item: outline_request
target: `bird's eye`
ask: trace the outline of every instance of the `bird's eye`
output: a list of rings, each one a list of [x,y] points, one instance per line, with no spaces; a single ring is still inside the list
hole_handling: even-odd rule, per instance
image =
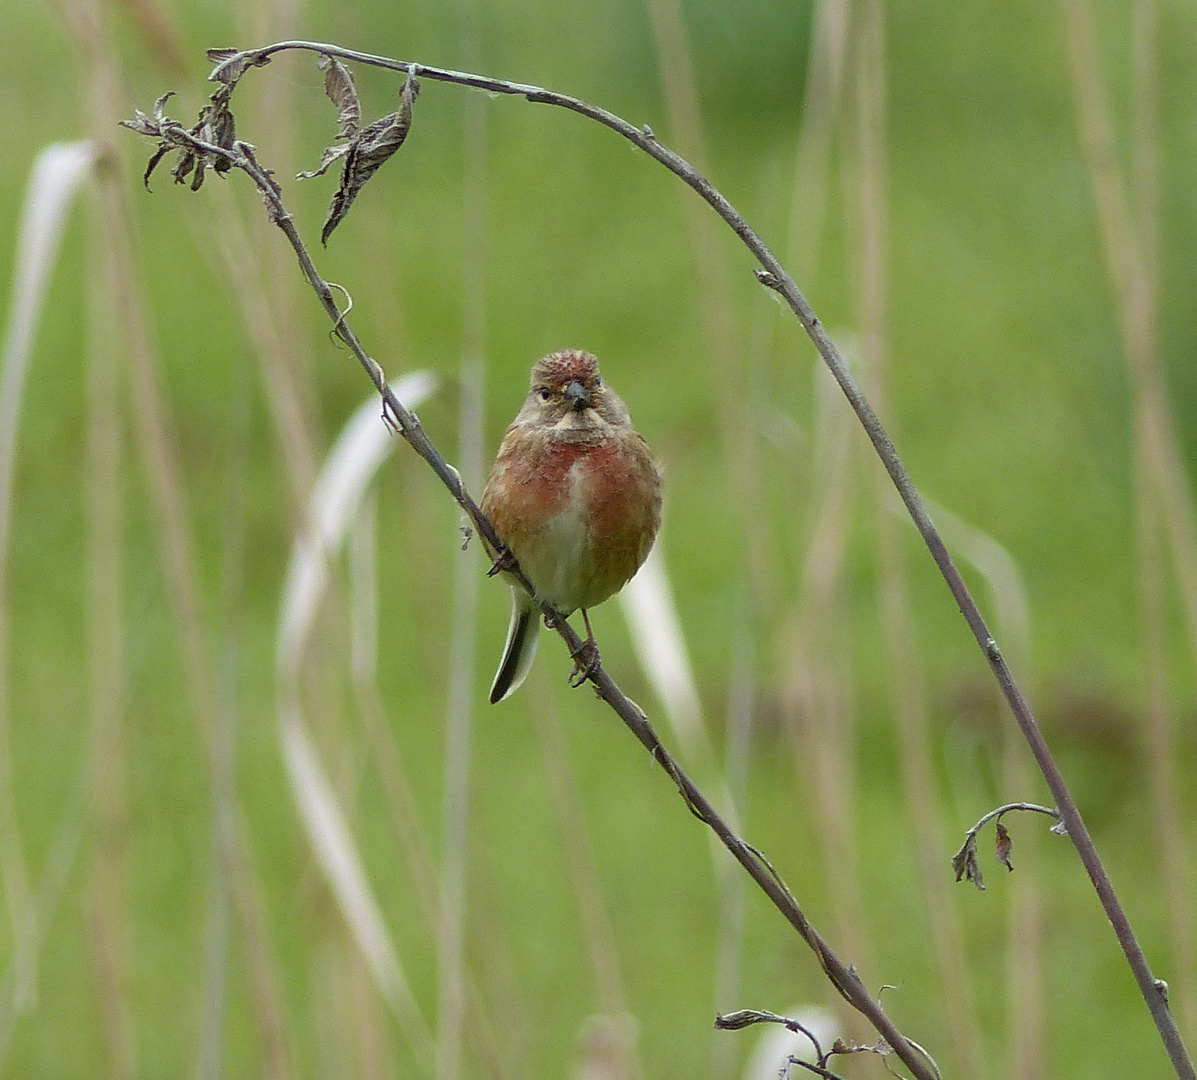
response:
[[[551,392],[548,387],[543,386],[536,389],[542,401],[548,401],[551,396]]]
[[[602,386],[602,380],[600,376],[595,375],[594,380],[594,384],[596,388]]]

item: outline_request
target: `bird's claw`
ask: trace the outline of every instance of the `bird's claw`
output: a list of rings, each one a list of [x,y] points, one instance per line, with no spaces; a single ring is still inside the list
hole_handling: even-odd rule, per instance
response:
[[[493,577],[500,573],[513,569],[515,565],[515,560],[509,548],[502,548],[495,557],[491,566],[487,573],[487,577]]]
[[[575,664],[569,680],[570,688],[578,688],[599,670],[600,663],[600,656],[597,644],[592,638],[581,644],[579,648],[572,656]]]

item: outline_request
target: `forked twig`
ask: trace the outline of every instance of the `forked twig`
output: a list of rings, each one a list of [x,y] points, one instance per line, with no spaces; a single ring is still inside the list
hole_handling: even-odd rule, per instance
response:
[[[740,238],[760,263],[757,279],[783,297],[803,325],[862,424],[984,654],[1049,787],[1060,817],[1080,856],[1132,970],[1180,1080],[1197,1080],[1196,1073],[1168,1008],[1078,810],[1031,711],[985,621],[950,556],[892,442],[815,313],[783,266],[726,198],[685,160],[659,142],[648,127],[639,128],[600,107],[541,87],[378,56],[314,42],[288,41],[249,51],[220,54],[211,78],[221,85],[199,127],[191,131],[165,116],[163,98],[151,118],[140,112],[127,126],[161,141],[151,165],[173,148],[193,156],[181,179],[194,167],[193,187],[200,185],[206,167],[240,169],[253,179],[266,200],[270,219],[284,231],[337,333],[363,365],[384,400],[384,414],[437,474],[493,549],[504,550],[493,529],[464,488],[457,473],[436,450],[415,418],[391,392],[380,367],[365,351],[337,307],[328,284],[319,275],[282,202],[279,186],[257,161],[251,145],[235,140],[227,102],[238,79],[251,67],[264,65],[279,51],[301,50],[399,72],[411,79],[426,78],[568,109],[605,125],[658,161],[696,191]],[[623,694],[600,665],[587,678],[676,783],[691,812],[708,824],[815,952],[826,974],[847,1001],[864,1014],[919,1080],[933,1080],[935,1074],[912,1044],[896,1029],[853,970],[838,959],[806,919],[788,889],[733,832],[661,744],[642,710]],[[582,641],[560,615],[546,606],[543,613],[575,653]]]

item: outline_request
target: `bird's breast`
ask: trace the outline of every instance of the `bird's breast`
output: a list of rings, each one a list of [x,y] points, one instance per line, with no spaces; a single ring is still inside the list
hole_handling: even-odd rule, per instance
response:
[[[505,440],[483,500],[483,509],[542,599],[566,611],[597,605],[623,586],[641,565],[655,537],[660,517],[660,485],[658,472],[642,439],[631,430],[604,439],[584,443],[545,439],[513,429]]]

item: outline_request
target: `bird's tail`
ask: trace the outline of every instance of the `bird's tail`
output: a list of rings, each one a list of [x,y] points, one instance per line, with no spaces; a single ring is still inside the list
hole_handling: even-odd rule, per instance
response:
[[[531,598],[522,588],[512,587],[512,613],[502,659],[491,688],[490,699],[492,704],[503,700],[515,692],[526,678],[536,652],[540,622],[540,611]]]

